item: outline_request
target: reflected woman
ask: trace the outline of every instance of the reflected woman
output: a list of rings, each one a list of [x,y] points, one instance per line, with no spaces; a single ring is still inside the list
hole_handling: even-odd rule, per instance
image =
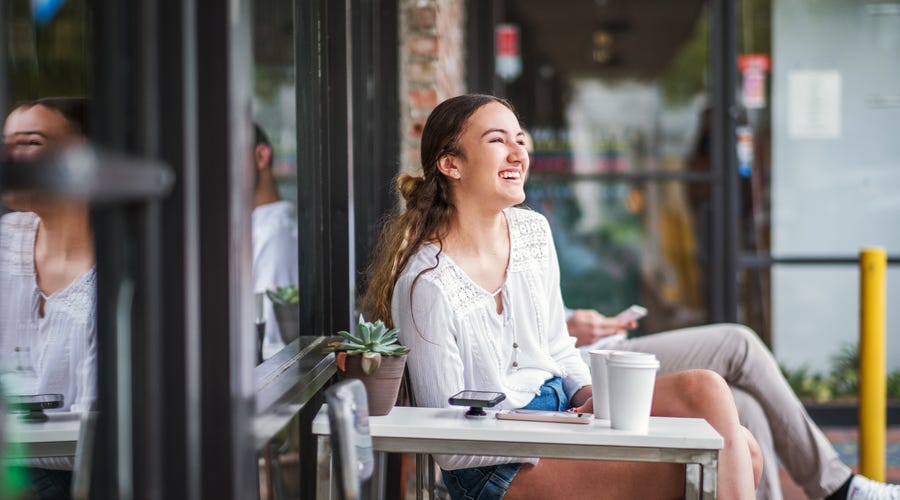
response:
[[[10,190],[1,194],[4,206],[15,211],[0,217],[0,288],[4,292],[0,304],[0,358],[3,390],[10,394],[35,394],[58,393],[64,396],[62,411],[86,411],[96,396],[96,281],[95,256],[88,203],[82,200],[28,190]],[[16,107],[6,119],[3,130],[5,153],[14,160],[25,161],[37,159],[85,141],[88,131],[86,126],[87,102],[82,98],[46,98]],[[41,498],[69,498],[72,465],[72,457],[52,457],[34,460],[29,468],[33,491]]]

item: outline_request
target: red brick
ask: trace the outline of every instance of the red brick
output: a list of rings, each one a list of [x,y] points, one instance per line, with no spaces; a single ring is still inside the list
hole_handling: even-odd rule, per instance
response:
[[[435,62],[431,61],[417,61],[415,62],[409,62],[407,66],[407,75],[410,81],[426,83],[435,81],[436,75],[436,71]]]
[[[433,88],[416,88],[409,90],[407,97],[411,108],[417,110],[432,110],[438,103],[437,91]]]
[[[409,10],[409,16],[408,16],[410,28],[414,30],[426,30],[434,28],[436,26],[437,16],[437,10],[436,6],[429,6],[418,8],[414,7]]]
[[[422,133],[424,126],[424,120],[415,120],[412,124],[409,133],[409,137],[415,138],[417,139],[421,138]]]
[[[416,34],[409,34],[407,37],[407,43],[409,50],[412,55],[422,56],[437,57],[439,46],[438,37],[434,35]]]

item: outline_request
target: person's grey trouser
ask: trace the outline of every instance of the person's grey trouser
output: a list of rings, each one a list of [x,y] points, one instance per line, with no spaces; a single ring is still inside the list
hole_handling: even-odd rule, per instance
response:
[[[741,422],[752,432],[759,443],[765,460],[764,471],[757,495],[759,499],[780,500],[782,496],[778,473],[777,456],[793,479],[811,499],[822,498],[835,491],[850,477],[851,469],[843,463],[832,445],[811,419],[783,376],[773,356],[753,331],[745,326],[734,324],[715,324],[706,326],[670,331],[617,342],[603,348],[637,351],[655,354],[660,362],[660,374],[689,369],[709,369],[721,375],[732,388]]]

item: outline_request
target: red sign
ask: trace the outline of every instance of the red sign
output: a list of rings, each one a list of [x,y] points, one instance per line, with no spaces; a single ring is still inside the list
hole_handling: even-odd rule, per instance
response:
[[[518,26],[513,24],[498,24],[495,29],[495,48],[496,52],[495,63],[495,71],[504,81],[511,81],[516,79],[521,73],[522,66],[519,43],[520,35]]]
[[[742,74],[742,101],[744,106],[749,109],[760,109],[766,107],[766,74],[769,70],[770,66],[769,56],[765,54],[744,54],[738,56],[738,67]]]
[[[495,35],[496,37],[496,56],[519,56],[519,30],[517,26],[510,24],[501,24],[496,27]]]
[[[770,60],[768,54],[743,54],[738,56],[738,68],[741,72],[752,71],[768,72],[770,68]]]

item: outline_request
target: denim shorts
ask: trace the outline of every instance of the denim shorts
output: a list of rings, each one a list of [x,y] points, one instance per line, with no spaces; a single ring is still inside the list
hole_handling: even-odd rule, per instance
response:
[[[453,500],[497,500],[502,499],[514,478],[524,464],[520,463],[510,463],[506,464],[454,470],[442,470],[443,480]],[[560,377],[555,377],[546,381],[540,389],[540,393],[524,408],[544,410],[563,411],[568,408],[568,399],[565,394]]]

